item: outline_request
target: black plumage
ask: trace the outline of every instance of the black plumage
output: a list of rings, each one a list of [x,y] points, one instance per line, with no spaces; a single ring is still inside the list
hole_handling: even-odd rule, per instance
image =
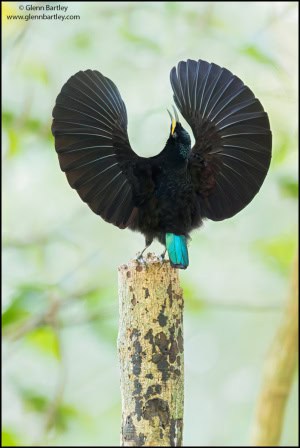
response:
[[[127,133],[127,115],[125,105],[115,84],[96,70],[79,71],[67,81],[57,98],[53,113],[52,129],[61,169],[65,172],[70,185],[76,189],[81,198],[97,214],[107,221],[119,227],[139,231],[145,235],[147,246],[156,238],[165,246],[167,234],[184,237],[177,244],[184,244],[191,231],[201,225],[203,219],[208,218],[217,221],[231,217],[244,208],[258,192],[268,171],[271,158],[272,139],[268,117],[260,102],[243,82],[226,69],[203,61],[187,60],[171,70],[170,77],[175,104],[192,129],[195,139],[193,147],[188,133],[183,128],[178,118],[172,121],[170,135],[163,150],[157,156],[146,158],[138,156],[131,148]],[[188,262],[178,261],[168,251],[174,267],[187,267]]]

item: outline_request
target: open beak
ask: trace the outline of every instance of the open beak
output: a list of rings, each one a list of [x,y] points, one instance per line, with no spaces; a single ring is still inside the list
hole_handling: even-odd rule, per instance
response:
[[[179,123],[179,119],[177,111],[174,105],[172,105],[174,111],[176,122]]]
[[[173,135],[176,127],[176,124],[179,123],[179,118],[176,110],[174,106],[172,106],[174,111],[175,117],[175,119],[172,115],[168,109],[167,110],[168,113],[170,117],[171,121],[171,135]]]

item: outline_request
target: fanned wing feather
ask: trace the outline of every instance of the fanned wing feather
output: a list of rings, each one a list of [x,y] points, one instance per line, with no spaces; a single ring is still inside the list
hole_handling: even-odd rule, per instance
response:
[[[247,205],[258,192],[265,178],[270,164],[272,139],[268,117],[261,104],[251,91],[241,80],[226,69],[215,64],[200,60],[198,61],[189,60],[181,62],[171,70],[170,77],[175,103],[184,117],[191,127],[195,138],[195,143],[189,161],[189,166],[195,189],[198,194],[202,212],[202,216],[215,220],[221,220],[231,217]]]
[[[67,81],[57,98],[53,113],[52,132],[55,138],[55,147],[58,154],[61,169],[65,172],[69,183],[78,193],[82,200],[86,202],[93,211],[107,221],[121,228],[127,227],[135,211],[135,205],[133,199],[133,178],[128,173],[131,167],[141,159],[134,152],[129,143],[127,132],[127,115],[125,105],[117,88],[114,83],[97,71],[88,70],[78,72]]]

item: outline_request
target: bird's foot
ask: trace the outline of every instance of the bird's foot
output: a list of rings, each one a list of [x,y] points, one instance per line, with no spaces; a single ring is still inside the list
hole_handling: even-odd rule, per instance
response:
[[[165,261],[165,259],[166,251],[164,251],[158,258],[161,265],[160,268],[162,267]]]
[[[146,260],[143,256],[143,253],[141,253],[137,255],[135,259],[138,263],[143,265],[146,266],[147,264]]]
[[[166,261],[165,260],[165,258],[167,250],[165,249],[163,253],[159,256],[159,260],[162,262]]]

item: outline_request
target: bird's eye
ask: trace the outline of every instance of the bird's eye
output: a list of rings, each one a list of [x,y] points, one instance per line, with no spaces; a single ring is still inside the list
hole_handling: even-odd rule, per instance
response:
[[[173,138],[177,138],[177,133],[175,131],[172,135]]]

